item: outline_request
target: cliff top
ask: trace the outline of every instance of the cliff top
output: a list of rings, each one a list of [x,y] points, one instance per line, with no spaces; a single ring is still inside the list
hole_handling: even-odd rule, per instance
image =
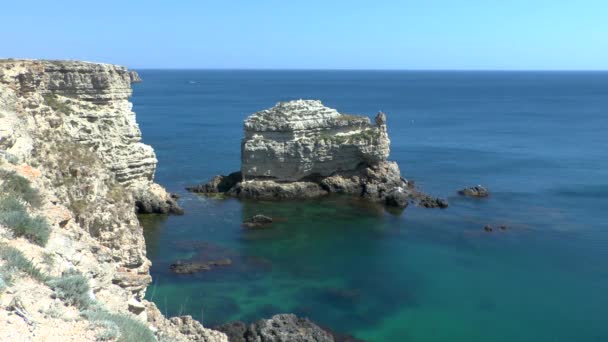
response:
[[[353,125],[370,124],[369,118],[364,116],[341,114],[335,109],[324,106],[320,100],[306,100],[300,99],[290,101],[277,103],[274,107],[257,112],[248,117],[245,121],[245,130],[252,131],[292,131],[316,128],[323,128]]]

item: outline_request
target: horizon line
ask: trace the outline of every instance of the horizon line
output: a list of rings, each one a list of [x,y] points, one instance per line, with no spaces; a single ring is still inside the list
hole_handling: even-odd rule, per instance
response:
[[[129,67],[129,69],[138,70],[164,70],[187,71],[381,71],[423,72],[608,72],[608,69],[395,69],[355,68],[351,69],[341,68],[218,68],[196,67]]]

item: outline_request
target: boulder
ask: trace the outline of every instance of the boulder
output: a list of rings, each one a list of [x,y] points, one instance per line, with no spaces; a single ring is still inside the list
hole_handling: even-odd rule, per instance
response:
[[[480,197],[488,197],[489,195],[489,191],[484,187],[480,185],[476,185],[476,186],[469,187],[458,191],[459,194],[465,196],[482,198]]]
[[[255,228],[262,227],[270,225],[273,221],[271,217],[259,214],[258,214],[244,221],[243,224],[246,227],[251,228]]]

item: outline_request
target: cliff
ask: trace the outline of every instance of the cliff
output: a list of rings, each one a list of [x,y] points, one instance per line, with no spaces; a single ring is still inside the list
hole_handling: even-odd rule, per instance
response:
[[[129,99],[132,83],[140,80],[139,76],[123,67],[112,65],[70,61],[1,60],[0,65],[0,322],[1,340],[45,341],[50,340],[152,340],[159,338],[180,341],[226,341],[226,335],[204,328],[188,316],[167,319],[151,304],[142,298],[151,280],[142,231],[135,212],[181,213],[175,201],[153,178],[157,162],[153,149],[141,142],[141,135]]]
[[[241,148],[241,170],[228,176],[217,176],[208,183],[193,187],[187,190],[202,193],[223,193],[241,198],[264,199],[289,199],[318,197],[334,193],[348,194],[368,200],[402,208],[413,202],[425,207],[447,207],[446,201],[428,196],[415,189],[412,183],[401,177],[398,165],[394,162],[388,161],[390,146],[386,123],[387,117],[380,111],[376,116],[373,125],[367,116],[342,114],[316,100],[296,100],[279,103],[271,108],[254,113],[244,121],[244,136]]]

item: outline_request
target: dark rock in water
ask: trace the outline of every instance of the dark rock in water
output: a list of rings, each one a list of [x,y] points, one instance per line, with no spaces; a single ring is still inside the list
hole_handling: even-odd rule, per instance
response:
[[[191,261],[185,262],[180,260],[170,265],[170,270],[175,273],[180,274],[191,274],[210,270],[215,267],[227,266],[232,264],[232,260],[226,258],[224,259],[214,260],[203,262]]]
[[[505,225],[501,225],[498,227],[502,230],[507,230],[508,228],[509,227]]]
[[[476,185],[476,186],[466,188],[459,191],[458,192],[460,195],[474,197],[480,197],[478,198],[484,197],[488,197],[489,195],[489,191],[484,187],[480,185]]]
[[[448,207],[448,203],[445,199],[435,198],[427,195],[423,195],[419,200],[419,205],[426,208],[446,208]]]
[[[209,182],[196,186],[185,188],[189,191],[197,193],[224,193],[228,191],[232,188],[242,180],[242,176],[240,171],[229,174],[228,176],[220,175],[213,177]]]
[[[246,199],[267,200],[302,199],[322,197],[329,193],[319,185],[312,182],[297,182],[281,183],[270,180],[255,180],[257,181],[243,182],[239,183],[227,192],[228,195]]]
[[[175,273],[180,274],[191,274],[203,271],[207,271],[211,269],[211,267],[201,262],[186,262],[178,261],[170,265],[170,270]]]
[[[246,342],[248,341],[245,336],[249,327],[244,323],[240,321],[235,321],[211,328],[214,330],[220,331],[226,334],[228,338],[228,341],[233,342]]]
[[[264,227],[269,225],[273,222],[273,218],[264,215],[258,214],[243,222],[243,226],[250,228],[255,228]]]
[[[301,318],[293,314],[278,314],[269,319],[263,319],[248,325],[242,322],[232,322],[218,326],[213,327],[213,329],[223,332],[227,335],[230,342],[323,342],[364,342],[350,335],[337,333],[325,328],[322,328],[307,318]]]
[[[404,189],[400,187],[397,187],[388,192],[385,198],[385,204],[388,206],[403,208],[407,207],[409,202],[409,196]]]
[[[488,232],[492,232],[493,230],[493,229],[490,225],[486,225],[484,228],[484,231]]]
[[[260,320],[250,325],[246,333],[246,341],[273,342],[333,342],[334,340],[332,336],[308,319],[304,318],[300,318],[292,314],[280,314],[266,320]]]

